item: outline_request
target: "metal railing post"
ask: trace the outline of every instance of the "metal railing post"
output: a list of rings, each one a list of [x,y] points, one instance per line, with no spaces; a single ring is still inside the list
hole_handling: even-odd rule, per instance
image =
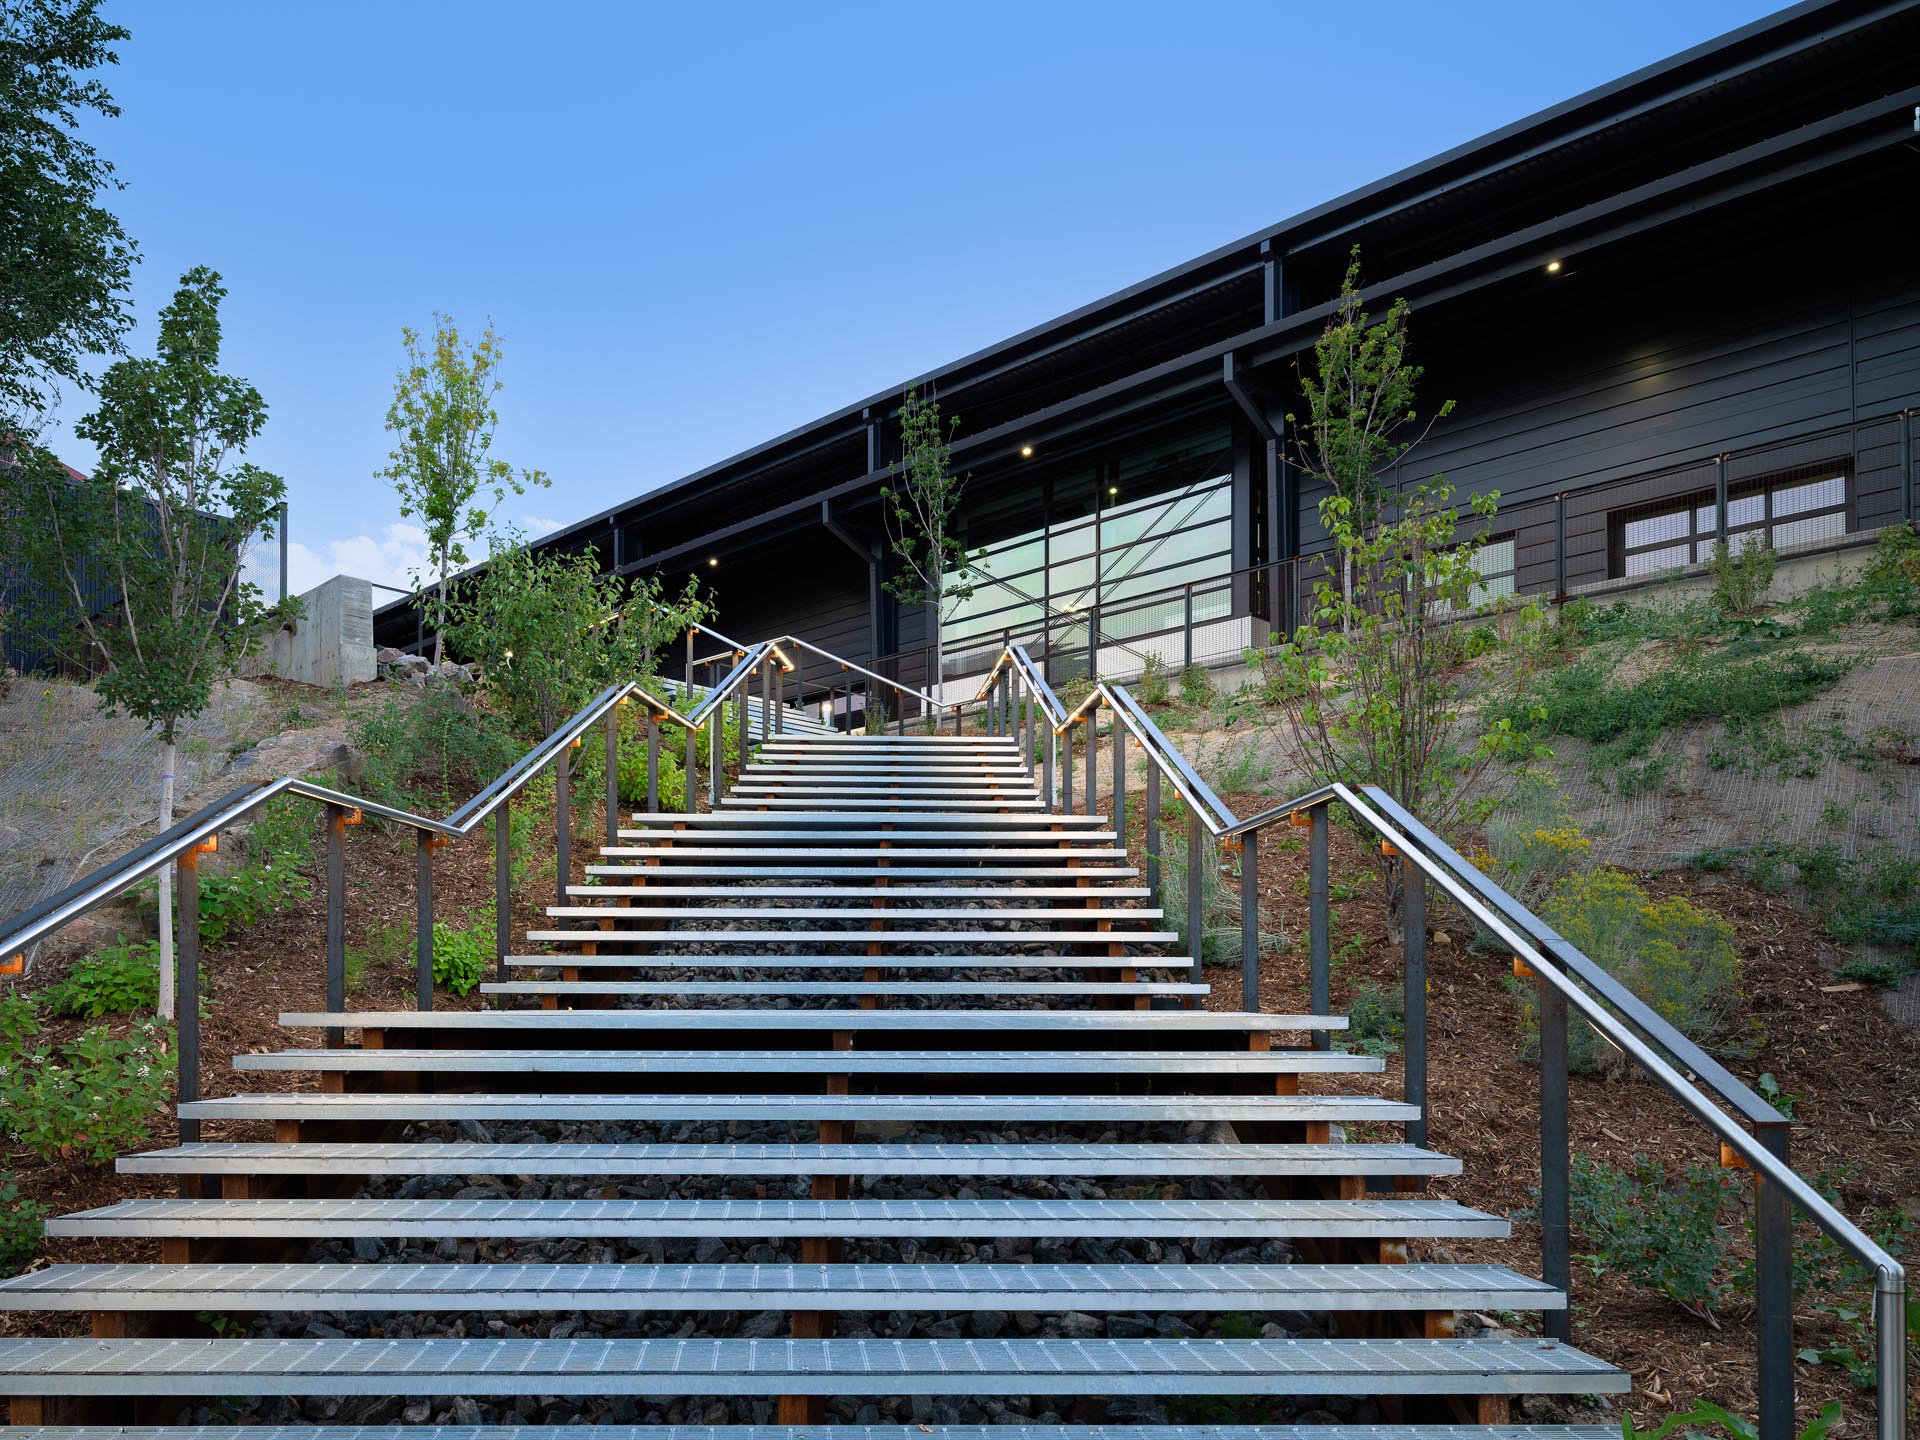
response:
[[[761,744],[765,747],[770,737],[770,728],[772,716],[772,673],[775,667],[774,662],[770,658],[760,666],[762,697],[762,707],[759,727]],[[751,691],[750,679],[746,690]]]
[[[1758,1430],[1762,1440],[1793,1440],[1796,1433],[1792,1298],[1793,1217],[1788,1195],[1756,1171],[1754,1178],[1756,1269]],[[1790,1123],[1783,1118],[1779,1123],[1760,1123],[1755,1126],[1756,1139],[1783,1164],[1790,1164]]]
[[[748,696],[751,686],[751,676],[743,677],[736,692],[738,699],[737,728],[737,768],[743,772],[747,764],[750,735]]]
[[[685,783],[685,807],[688,812],[698,811],[697,760],[697,727],[690,727],[686,730]],[[687,650],[683,708],[684,713],[691,714],[695,706],[693,695],[694,675],[694,653],[695,631],[689,627],[687,634]],[[709,758],[710,764],[718,757],[710,745]]]
[[[1002,671],[1000,685],[1003,714],[1005,718],[1005,731],[1010,737],[1015,733],[1016,722],[1013,710],[1014,696],[1012,681],[1012,670],[1010,666]]]
[[[1328,882],[1328,815],[1326,805],[1316,805],[1309,814],[1309,844],[1310,1014],[1325,1015],[1331,1011],[1330,988]],[[1318,1030],[1311,1032],[1313,1048],[1329,1049],[1329,1032]]]
[[[953,709],[952,715],[953,723],[953,730],[956,737],[960,736],[963,732],[962,709],[957,704]]]
[[[1119,846],[1124,849],[1126,842],[1125,834],[1126,772],[1127,737],[1116,717],[1112,739],[1112,753],[1113,757],[1111,782],[1112,824]]]
[[[1555,495],[1555,601],[1563,601],[1567,598],[1565,529],[1566,517],[1566,497],[1563,491]]]
[[[1207,836],[1197,809],[1189,804],[1187,831],[1187,888],[1188,952],[1192,962],[1191,976],[1196,982],[1203,978],[1205,907],[1205,867],[1208,863]],[[1197,1005],[1198,996],[1190,997],[1190,1005]]]
[[[658,716],[650,710],[647,719],[647,777],[646,810],[649,815],[659,813],[660,805],[659,764],[660,734]]]
[[[510,809],[512,801],[508,799],[501,802],[494,814],[495,850],[496,965],[498,978],[504,980],[508,978],[506,959],[511,947],[511,909],[512,867]]]
[[[1409,1144],[1424,1146],[1428,1138],[1427,1083],[1426,880],[1413,866],[1398,861],[1403,886],[1404,961],[1403,1034],[1405,1058],[1403,1086],[1406,1103],[1420,1107],[1420,1114],[1406,1124],[1406,1138]]]
[[[1157,900],[1160,896],[1161,862],[1160,856],[1161,842],[1160,767],[1150,754],[1146,762],[1143,848],[1145,864],[1146,883],[1151,896]]]
[[[1183,599],[1183,668],[1190,668],[1194,663],[1193,640],[1193,586],[1190,581],[1184,586]]]
[[[1051,724],[1042,725],[1037,716],[1035,722],[1038,733],[1036,746],[1042,774],[1042,792],[1050,809],[1057,807],[1057,796],[1055,790],[1055,761],[1056,739]]]
[[[1726,456],[1723,454],[1715,457],[1715,526],[1716,540],[1725,542],[1728,534],[1728,494],[1726,468]]]
[[[784,734],[784,715],[785,671],[776,663],[772,663],[770,669],[773,692],[773,709],[772,716],[773,734],[777,736]]]
[[[337,1014],[345,1009],[345,836],[349,815],[347,807],[329,803],[324,807],[323,824],[325,839],[326,906],[326,1009]],[[325,1044],[332,1049],[344,1043],[344,1032],[336,1026],[326,1031]]]
[[[177,1033],[177,1106],[199,1099],[200,1011],[199,847],[182,852],[175,862],[175,893],[177,933],[175,988]],[[200,1137],[200,1121],[180,1115],[178,1125],[181,1144],[197,1143]],[[194,1176],[183,1177],[183,1193],[191,1197],[199,1183]]]
[[[1068,724],[1061,729],[1058,736],[1060,745],[1062,784],[1062,813],[1071,814],[1074,808],[1073,753],[1073,724]]]
[[[422,830],[418,832],[416,852],[416,1009],[423,1012],[433,1009],[433,969],[434,941],[433,937],[434,893],[432,858],[435,837],[428,831]],[[560,882],[563,902],[566,878],[564,865]]]
[[[571,746],[562,746],[554,761],[556,805],[557,904],[564,906],[567,902],[567,887],[570,875],[571,844],[570,827],[570,774]]]
[[[1097,774],[1098,748],[1096,722],[1097,712],[1096,708],[1088,711],[1084,721],[1086,730],[1085,745],[1085,814],[1091,815],[1097,814],[1097,797],[1098,785]]]
[[[1570,1243],[1570,1161],[1568,1118],[1567,1004],[1564,996],[1542,976],[1536,982],[1540,1045],[1541,1176],[1539,1212],[1543,1281],[1569,1297],[1567,1306],[1542,1312],[1543,1335],[1569,1343],[1572,1335]]]
[[[605,825],[606,845],[616,845],[619,820],[619,753],[618,720],[620,705],[607,712],[604,722],[605,769]]]
[[[1088,676],[1090,680],[1097,681],[1099,677],[1099,645],[1100,605],[1096,603],[1090,607],[1088,614]]]
[[[723,720],[724,704],[715,706],[709,715],[709,735],[708,739],[709,759],[708,769],[709,809],[719,809],[724,760],[724,727]]]
[[[1259,832],[1251,829],[1242,836],[1242,866],[1240,896],[1241,910],[1241,987],[1243,1012],[1256,1013],[1260,1010],[1259,985],[1259,947],[1258,876]]]

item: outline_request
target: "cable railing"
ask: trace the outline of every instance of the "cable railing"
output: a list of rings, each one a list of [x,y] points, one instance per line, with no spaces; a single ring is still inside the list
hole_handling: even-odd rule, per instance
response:
[[[1085,812],[1097,813],[1099,709],[1110,712],[1112,825],[1125,844],[1128,737],[1145,755],[1145,835],[1149,888],[1160,892],[1160,782],[1164,779],[1184,800],[1187,818],[1187,942],[1197,972],[1201,962],[1210,842],[1239,851],[1242,1009],[1259,1011],[1258,875],[1260,835],[1278,823],[1309,830],[1309,1006],[1312,1014],[1330,1013],[1329,817],[1335,804],[1412,872],[1404,886],[1404,1087],[1420,1118],[1407,1122],[1409,1143],[1425,1144],[1427,1087],[1426,902],[1429,885],[1510,951],[1515,977],[1535,983],[1540,1022],[1541,1174],[1538,1205],[1544,1280],[1571,1295],[1568,1018],[1575,1014],[1681,1104],[1718,1142],[1722,1164],[1754,1174],[1759,1417],[1762,1440],[1791,1440],[1795,1432],[1792,1321],[1793,1206],[1874,1275],[1875,1385],[1879,1440],[1904,1440],[1906,1406],[1906,1275],[1900,1261],[1823,1197],[1789,1162],[1789,1119],[1482,872],[1377,785],[1326,784],[1243,819],[1233,813],[1122,685],[1100,680],[1072,710],[1062,704],[1023,646],[1007,646],[990,669],[977,695],[991,732],[1017,735],[1023,756],[1040,752],[1044,794],[1070,812],[1074,806],[1074,730],[1083,730]],[[1571,1309],[1545,1312],[1542,1328],[1555,1340],[1571,1339]],[[1325,1049],[1330,1037],[1315,1031],[1313,1044]]]

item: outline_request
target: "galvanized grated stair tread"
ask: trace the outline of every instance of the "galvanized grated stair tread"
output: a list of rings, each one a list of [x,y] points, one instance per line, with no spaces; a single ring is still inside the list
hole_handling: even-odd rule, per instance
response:
[[[864,846],[860,847],[763,845],[727,843],[693,847],[657,846],[602,846],[600,854],[611,857],[705,860],[716,856],[768,859],[805,859],[825,855],[843,859],[884,859],[905,869],[917,856],[937,861],[1022,859],[1059,861],[1062,857],[1126,861],[1126,851],[1104,845],[1081,846],[1066,836],[1058,845],[1033,846],[1017,843],[1004,846],[970,844],[927,848]]]
[[[617,996],[754,995],[798,997],[833,996],[959,996],[1198,995],[1209,993],[1209,986],[1195,982],[1151,981],[932,981],[903,979],[816,981],[690,979],[665,981],[578,980],[545,979],[482,983],[480,993],[491,995],[612,995]],[[876,957],[869,962],[875,968],[885,968],[885,957]]]
[[[677,955],[673,954],[609,955],[559,954],[504,957],[508,968],[571,966],[576,968],[689,969],[736,968],[765,971],[791,969],[841,969],[874,966],[889,969],[1016,969],[1035,970],[1132,968],[1142,970],[1193,969],[1192,957],[1180,954],[1063,956],[998,954],[944,955],[891,954],[876,957],[851,952],[844,954]]]
[[[637,905],[574,906],[550,905],[544,912],[554,919],[592,919],[596,920],[676,918],[706,922],[718,919],[737,919],[786,923],[808,919],[867,921],[887,911],[871,907],[701,905],[663,906]],[[898,912],[916,922],[936,920],[1068,921],[1083,922],[1111,919],[1144,922],[1162,919],[1165,911],[1157,907],[1131,907],[1084,904],[1077,906],[1028,906],[993,904],[973,906],[915,905]],[[1101,892],[1087,891],[1090,899]]]
[[[555,1175],[584,1176],[798,1175],[1059,1177],[1160,1179],[1177,1176],[1450,1176],[1463,1171],[1458,1158],[1406,1144],[1136,1143],[970,1143],[816,1144],[811,1143],[635,1144],[420,1142],[203,1142],[119,1156],[115,1167],[122,1173],[158,1174]]]
[[[1508,1221],[1444,1200],[1387,1198],[1364,1200],[785,1199],[751,1200],[564,1199],[288,1199],[135,1199],[47,1220],[46,1233],[57,1236],[245,1235],[274,1236],[691,1238],[704,1236],[967,1237],[1180,1237],[1503,1238],[1511,1232]]]
[[[868,883],[845,885],[732,885],[726,886],[568,885],[568,895],[582,897],[638,897],[734,900],[768,905],[787,899],[824,899],[853,903],[877,898],[980,899],[1004,898],[1014,900],[1085,898],[1091,895],[1104,899],[1148,899],[1152,894],[1147,886],[1102,885],[1096,888],[1063,885],[885,884],[872,882],[873,871],[864,871]]]
[[[1008,1032],[1039,1031],[1217,1031],[1244,1034],[1346,1030],[1345,1016],[1174,1010],[1161,1011],[1044,1009],[1040,1010],[686,1009],[670,1010],[616,1010],[559,1012],[508,1010],[290,1011],[277,1017],[283,1027],[407,1030],[624,1029],[879,1031],[894,1030]]]
[[[258,1311],[331,1309],[468,1311],[506,1309],[739,1310],[795,1308],[833,1310],[1137,1310],[1206,1311],[1279,1308],[1317,1312],[1474,1309],[1563,1309],[1560,1293],[1502,1266],[1471,1264],[1280,1265],[1060,1264],[1032,1263],[460,1264],[385,1263],[56,1265],[0,1281],[0,1310],[203,1310],[225,1306]]]
[[[0,1339],[0,1382],[11,1394],[190,1395],[245,1393],[358,1395],[819,1394],[1277,1394],[1305,1395],[1625,1393],[1628,1375],[1572,1347],[1549,1341],[1483,1340],[757,1340],[723,1339],[112,1340]]]
[[[1375,1096],[1257,1095],[1253,1096],[1165,1095],[1119,1096],[937,1096],[824,1094],[621,1095],[603,1093],[446,1095],[361,1093],[263,1092],[185,1102],[178,1107],[182,1116],[205,1119],[347,1118],[696,1121],[734,1119],[952,1122],[1211,1121],[1387,1121],[1419,1118],[1419,1107]]]
[[[644,876],[654,885],[677,885],[684,880],[734,877],[746,879],[841,879],[871,882],[874,868],[815,864],[791,866],[710,866],[699,864],[680,864],[669,867],[599,864],[583,867],[587,875]],[[1136,866],[997,866],[986,864],[948,868],[918,864],[904,867],[889,866],[889,872],[910,880],[1031,880],[1078,879],[1093,881],[1136,878],[1140,873]]]
[[[529,930],[524,937],[531,943],[715,943],[738,944],[789,943],[795,944],[828,943],[858,936],[863,942],[960,945],[967,944],[1173,944],[1180,938],[1177,932],[1147,929],[1131,930],[1053,930],[1035,931],[883,929],[838,931],[677,928],[656,930],[582,929]],[[697,910],[689,912],[682,924],[692,926],[701,916]]]
[[[1380,1073],[1386,1064],[1382,1058],[1344,1052],[1293,1048],[1262,1051],[1059,1051],[817,1050],[772,1052],[733,1050],[590,1050],[293,1048],[277,1052],[239,1054],[232,1058],[235,1070],[381,1071],[385,1070],[512,1071],[552,1073],[665,1073],[911,1075],[987,1073],[1024,1074],[1257,1075],[1315,1073]]]
[[[429,1432],[440,1440],[927,1440],[928,1430],[916,1425],[695,1426],[602,1424],[537,1426],[504,1425],[440,1426]],[[1116,1426],[1009,1424],[939,1426],[938,1440],[1331,1440],[1326,1426],[1196,1425]],[[235,1426],[37,1426],[30,1433],[37,1440],[419,1440],[423,1427],[399,1425],[295,1425]],[[1337,1434],[1350,1440],[1618,1440],[1618,1426],[1508,1423],[1481,1425],[1342,1425]]]

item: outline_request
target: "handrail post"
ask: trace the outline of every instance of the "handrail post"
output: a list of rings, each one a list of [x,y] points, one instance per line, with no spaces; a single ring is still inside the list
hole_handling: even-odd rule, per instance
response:
[[[1317,805],[1310,812],[1309,845],[1310,1013],[1324,1016],[1331,1011],[1330,988],[1328,886],[1328,814],[1326,805]],[[1311,1031],[1313,1048],[1329,1050],[1328,1031]]]
[[[428,830],[417,831],[416,867],[416,1009],[424,1013],[433,1009],[433,943],[434,887],[432,863],[435,836]],[[567,868],[563,864],[560,884],[563,902]]]
[[[1792,1303],[1793,1219],[1788,1195],[1758,1172],[1754,1174],[1754,1218],[1756,1249],[1757,1368],[1758,1428],[1761,1440],[1792,1440],[1796,1433]],[[1790,1123],[1784,1117],[1777,1123],[1760,1123],[1755,1126],[1755,1139],[1784,1164],[1790,1164]]]
[[[1088,643],[1088,673],[1089,679],[1097,682],[1099,677],[1098,655],[1099,649],[1100,606],[1097,602],[1089,608]]]
[[[177,945],[175,983],[177,1034],[177,1106],[199,1100],[200,1007],[199,846],[183,852],[175,861],[175,889],[177,912]],[[182,1145],[200,1141],[200,1121],[181,1115],[177,1122]],[[183,1193],[191,1197],[199,1182],[193,1176],[183,1178]]]
[[[1260,1009],[1259,984],[1259,930],[1258,895],[1259,830],[1246,831],[1242,837],[1241,908],[1241,954],[1242,1010],[1248,1013],[1258,1013]]]
[[[1187,834],[1187,886],[1188,950],[1192,962],[1191,975],[1196,982],[1203,978],[1204,944],[1205,867],[1208,863],[1207,838],[1198,809],[1189,804]],[[1198,1008],[1199,996],[1189,996],[1189,1008]]]
[[[1097,813],[1097,761],[1098,757],[1096,720],[1098,707],[1089,709],[1085,717],[1086,736],[1085,743],[1085,813],[1090,816]]]
[[[1062,787],[1062,813],[1071,814],[1074,808],[1073,751],[1073,724],[1068,724],[1059,731],[1059,740],[1061,752]]]
[[[1424,1147],[1428,1138],[1427,1085],[1426,881],[1422,873],[1403,861],[1397,861],[1403,887],[1404,959],[1403,1033],[1405,1056],[1403,1084],[1406,1103],[1419,1107],[1419,1114],[1405,1124],[1407,1143]]]
[[[769,666],[773,691],[772,732],[776,737],[784,733],[784,712],[785,670],[776,663]]]
[[[750,735],[748,696],[751,686],[751,676],[743,677],[736,691],[738,704],[737,725],[737,768],[743,772],[747,764]]]
[[[685,782],[685,808],[690,813],[698,810],[697,761],[697,727],[689,726],[686,731]],[[690,627],[687,632],[687,653],[683,701],[684,712],[690,716],[695,706],[693,695],[695,630]],[[716,757],[711,745],[709,749],[710,764]]]
[[[1717,541],[1724,542],[1728,537],[1728,488],[1726,468],[1726,455],[1715,456],[1715,532]]]
[[[511,903],[512,871],[510,804],[509,799],[501,802],[495,811],[494,820],[495,863],[496,953],[497,977],[504,982],[508,977],[506,959],[511,947]]]
[[[1119,847],[1124,850],[1126,844],[1125,825],[1127,737],[1116,716],[1112,741],[1113,760],[1111,789],[1112,803],[1112,823]]]
[[[647,780],[646,809],[648,814],[657,814],[660,808],[659,797],[659,745],[660,737],[658,716],[650,710],[647,719]]]
[[[1146,766],[1144,814],[1145,829],[1143,845],[1146,882],[1151,897],[1157,900],[1160,896],[1161,864],[1160,856],[1161,840],[1160,768],[1153,756],[1149,754]]]
[[[772,713],[772,672],[776,667],[770,657],[761,665],[762,699],[762,709],[760,719],[760,740],[763,747],[770,739],[770,729]],[[751,690],[751,679],[749,679],[746,689]]]
[[[567,887],[570,876],[571,843],[570,828],[570,774],[571,746],[562,746],[555,759],[557,894],[557,904],[564,906],[567,902]]]
[[[1055,788],[1055,764],[1056,740],[1051,723],[1042,725],[1041,717],[1035,716],[1036,746],[1041,773],[1041,788],[1049,809],[1057,808],[1058,801]]]
[[[1012,681],[1012,666],[1003,669],[1000,683],[1001,697],[1006,732],[1010,737],[1016,732],[1016,722],[1013,711],[1014,695]]]
[[[1568,1343],[1572,1337],[1570,1238],[1570,1190],[1569,1103],[1567,1043],[1567,1001],[1542,975],[1536,989],[1540,1044],[1541,1175],[1539,1213],[1543,1281],[1568,1297],[1566,1306],[1542,1312],[1542,1327],[1544,1335]]]
[[[709,756],[708,769],[709,809],[719,809],[724,761],[724,726],[723,721],[724,703],[713,708],[709,715]]]
[[[604,723],[605,767],[605,823],[606,845],[616,845],[619,816],[619,753],[618,720],[620,705],[607,712]]]
[[[349,814],[345,806],[329,803],[324,808],[326,892],[326,1009],[338,1014],[345,1009],[345,837]],[[343,1044],[344,1032],[335,1026],[326,1031],[325,1044],[329,1049]]]
[[[1189,668],[1194,664],[1193,645],[1193,584],[1189,582],[1184,586],[1183,645],[1184,655],[1183,668]]]

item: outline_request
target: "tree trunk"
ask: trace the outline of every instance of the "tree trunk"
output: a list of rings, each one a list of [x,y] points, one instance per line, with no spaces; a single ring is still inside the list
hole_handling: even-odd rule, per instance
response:
[[[434,650],[432,658],[436,671],[442,660],[443,652],[443,633],[446,608],[445,598],[447,579],[446,574],[447,558],[443,552],[441,560],[435,628]]]
[[[928,693],[940,699],[944,698],[943,683],[944,650],[941,629],[941,605],[940,594],[936,588],[931,595],[929,623],[932,631],[932,659],[931,674],[926,688]]]
[[[173,865],[166,865],[158,874],[158,1012],[163,1019],[172,1021],[175,1017],[174,940],[173,915]],[[177,745],[173,739],[164,742],[159,818],[160,830],[165,831],[173,822]]]

